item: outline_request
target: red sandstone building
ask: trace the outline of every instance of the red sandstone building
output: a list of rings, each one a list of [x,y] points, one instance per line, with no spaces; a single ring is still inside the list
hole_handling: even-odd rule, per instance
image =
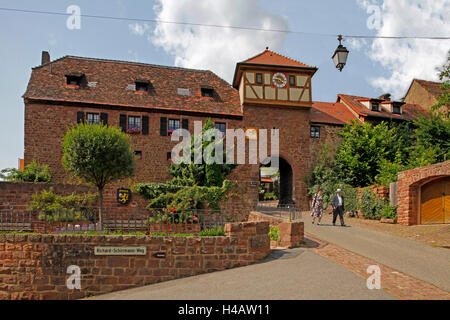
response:
[[[61,164],[61,143],[67,129],[78,122],[103,123],[121,128],[129,134],[138,160],[136,174],[132,182],[126,181],[111,187],[107,194],[114,198],[116,187],[138,182],[164,182],[171,178],[167,172],[170,150],[177,143],[170,140],[172,130],[183,128],[193,132],[193,121],[211,118],[220,131],[228,128],[257,129],[279,129],[280,177],[280,203],[293,203],[301,209],[309,208],[304,177],[309,174],[315,163],[321,144],[337,145],[337,132],[347,123],[353,120],[362,122],[376,120],[410,120],[417,116],[420,106],[391,101],[387,98],[372,99],[339,94],[336,103],[312,102],[312,78],[318,69],[266,49],[261,53],[236,65],[232,86],[210,71],[129,62],[66,56],[51,62],[48,54],[43,54],[42,64],[33,69],[24,98],[25,106],[25,164],[29,164],[33,159],[42,164],[49,164],[54,182],[65,182],[70,181]],[[260,180],[260,165],[238,165],[228,178],[240,182],[241,199],[232,199],[223,206],[244,217],[258,202],[258,184]]]

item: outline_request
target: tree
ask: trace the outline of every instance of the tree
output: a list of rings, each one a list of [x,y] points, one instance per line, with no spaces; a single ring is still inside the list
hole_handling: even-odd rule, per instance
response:
[[[438,96],[438,103],[432,107],[434,113],[448,119],[450,118],[450,113],[449,109],[450,105],[450,52],[449,50],[446,64],[440,69],[438,69],[439,73],[439,77],[442,82],[441,86],[442,94]]]
[[[226,151],[224,147],[223,138],[217,140],[213,139],[206,139],[209,130],[215,129],[214,123],[209,119],[207,119],[202,129],[202,133],[198,136],[193,136],[191,139],[190,163],[171,164],[168,171],[173,177],[172,180],[165,184],[159,183],[140,183],[135,186],[135,190],[142,196],[150,201],[148,207],[151,208],[161,208],[169,206],[178,210],[197,209],[207,206],[214,209],[219,209],[219,203],[232,186],[230,181],[226,180],[226,176],[236,167],[236,164],[226,164]],[[201,164],[194,163],[195,151],[199,154],[204,154],[195,149],[195,141],[202,141],[201,146],[202,150],[210,149],[214,151],[217,144],[223,148],[223,164],[215,163],[208,164],[203,159]],[[212,152],[210,156],[215,156],[215,152]]]
[[[333,170],[336,177],[341,181],[355,187],[364,187],[373,183],[375,178],[379,171],[381,159],[385,159],[389,161],[394,161],[396,156],[396,151],[394,146],[396,145],[396,136],[393,128],[389,128],[387,124],[383,122],[375,126],[366,123],[362,125],[354,122],[350,125],[346,125],[343,131],[338,133],[343,137],[342,142],[337,151],[333,165]]]
[[[66,170],[77,177],[95,185],[98,190],[100,223],[102,223],[103,195],[103,190],[107,184],[123,178],[133,176],[135,169],[135,158],[134,153],[131,149],[130,138],[118,128],[106,126],[102,124],[79,124],[67,132],[63,141],[63,165]]]
[[[0,174],[0,178],[7,181],[20,182],[51,182],[51,176],[50,171],[48,165],[40,165],[34,160],[29,164],[21,171],[17,169],[13,168],[9,168],[1,170]]]
[[[418,155],[420,150],[427,150],[428,153],[432,153],[431,149],[433,149],[436,154],[436,159],[431,163],[444,161],[449,158],[450,150],[450,119],[439,116],[439,114],[431,114],[427,117],[423,116],[414,121],[416,128],[414,132],[414,144],[415,154]]]

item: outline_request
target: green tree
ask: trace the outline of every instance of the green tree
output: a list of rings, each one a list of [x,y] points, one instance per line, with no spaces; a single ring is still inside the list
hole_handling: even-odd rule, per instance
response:
[[[207,119],[202,129],[201,135],[191,137],[190,163],[171,164],[168,171],[173,177],[172,180],[165,184],[159,183],[140,183],[135,186],[135,191],[150,201],[148,207],[153,208],[161,208],[170,206],[171,209],[175,211],[205,207],[207,205],[212,208],[218,209],[219,203],[232,186],[226,177],[236,166],[235,164],[226,164],[226,151],[224,147],[223,138],[215,140],[215,138],[209,139],[207,137],[215,127],[213,122],[209,119]],[[223,148],[223,164],[215,163],[208,164],[202,159],[202,164],[195,164],[195,153],[204,154],[195,149],[196,142],[201,141],[201,147],[203,151],[207,148],[215,149],[216,145]],[[216,156],[214,151],[209,156]]]
[[[412,152],[415,156],[421,155],[421,152],[426,150],[428,154],[432,153],[436,153],[436,159],[431,163],[445,161],[448,157],[450,153],[450,119],[441,117],[441,116],[434,114],[430,114],[428,117],[422,116],[413,122],[416,127],[414,134],[414,144]]]
[[[95,185],[98,189],[99,205],[100,223],[102,223],[103,191],[107,184],[123,178],[133,176],[135,169],[135,157],[130,144],[130,138],[118,128],[106,126],[102,124],[97,125],[93,124],[79,124],[66,132],[63,142],[63,165],[66,170],[75,176]]]
[[[438,103],[432,107],[433,112],[439,116],[449,119],[450,117],[450,109],[449,111],[450,103],[450,50],[448,53],[447,60],[446,64],[443,65],[441,69],[439,69],[439,77],[442,82],[441,86],[442,94],[438,96]]]
[[[396,156],[395,144],[396,145],[395,128],[389,128],[387,124],[383,122],[375,126],[366,123],[362,125],[354,122],[350,125],[346,125],[343,131],[338,133],[343,137],[342,142],[336,153],[333,168],[335,175],[340,181],[355,187],[364,187],[372,184],[380,169],[381,159],[385,159],[389,161],[394,161]]]
[[[0,178],[7,181],[20,182],[51,182],[51,176],[50,171],[48,165],[40,165],[34,160],[29,164],[21,171],[17,169],[13,168],[8,168],[1,170],[0,174]]]

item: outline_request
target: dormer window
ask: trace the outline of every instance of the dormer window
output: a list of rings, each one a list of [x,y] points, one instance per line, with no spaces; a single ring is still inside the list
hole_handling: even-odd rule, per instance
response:
[[[378,103],[372,103],[372,105],[371,110],[374,111],[375,111],[379,112],[380,110],[380,104]]]
[[[201,93],[202,97],[213,98],[214,96],[214,90],[213,88],[209,88],[208,86],[208,88],[204,87],[205,88],[201,88]]]
[[[401,106],[397,105],[393,105],[392,113],[395,114],[400,114],[402,113]]]
[[[67,86],[74,87],[81,87],[83,79],[83,75],[77,75],[69,74],[71,75],[66,75],[66,82]]]
[[[135,84],[135,91],[141,93],[146,93],[148,92],[150,87],[150,83],[149,82],[141,81],[136,81]]]

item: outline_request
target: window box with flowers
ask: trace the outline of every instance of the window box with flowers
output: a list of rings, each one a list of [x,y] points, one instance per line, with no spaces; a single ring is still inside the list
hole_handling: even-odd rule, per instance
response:
[[[131,127],[133,128],[128,128],[126,132],[128,134],[140,134],[141,131],[140,128],[136,127]]]

